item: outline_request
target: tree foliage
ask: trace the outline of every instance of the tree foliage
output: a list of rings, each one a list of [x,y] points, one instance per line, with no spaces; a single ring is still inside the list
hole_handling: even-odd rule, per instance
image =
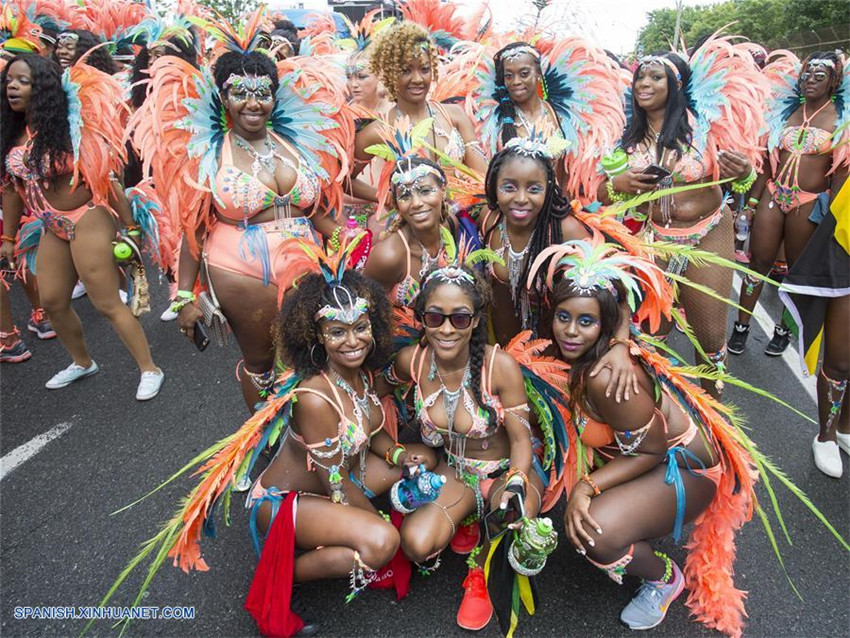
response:
[[[729,29],[731,33],[739,34],[770,48],[779,44],[790,34],[802,31],[815,31],[829,27],[843,28],[847,40],[847,26],[850,21],[850,4],[845,0],[727,0],[716,4],[684,7],[681,19],[681,36],[687,46],[691,46],[701,38],[732,22],[737,23]],[[637,52],[642,55],[655,51],[669,50],[674,35],[676,16],[676,9],[660,9],[649,12],[649,22],[638,35]]]
[[[258,0],[199,0],[199,4],[210,8],[216,11],[229,21],[235,22],[241,16],[247,12],[255,9],[259,5]]]

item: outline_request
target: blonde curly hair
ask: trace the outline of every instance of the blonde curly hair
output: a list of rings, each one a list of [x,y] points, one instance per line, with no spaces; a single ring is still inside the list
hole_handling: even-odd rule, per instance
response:
[[[427,32],[420,26],[411,22],[404,22],[383,30],[370,47],[371,54],[370,65],[371,70],[376,74],[394,101],[396,100],[396,82],[411,60],[419,59],[422,53],[427,53],[431,65],[432,84],[438,80],[438,53],[436,48],[429,38]]]

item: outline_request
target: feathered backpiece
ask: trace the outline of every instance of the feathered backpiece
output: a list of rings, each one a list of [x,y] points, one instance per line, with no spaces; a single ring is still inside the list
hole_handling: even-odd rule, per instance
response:
[[[833,155],[832,167],[829,173],[833,173],[841,166],[850,168],[850,60],[844,55],[843,76],[837,89],[834,94],[836,111],[837,111],[836,126],[832,139]]]
[[[415,23],[424,28],[428,33],[429,37],[438,48],[441,56],[447,54],[455,44],[467,38],[468,25],[465,19],[460,15],[456,13],[456,4],[451,2],[446,3],[441,0],[404,0],[398,4],[404,20]]]
[[[188,18],[191,23],[197,26],[215,40],[216,57],[228,51],[245,53],[259,49],[268,44],[267,35],[261,28],[265,17],[265,7],[261,6],[248,20],[240,21],[233,25],[216,11],[214,17],[205,18],[196,16],[192,16]]]
[[[40,37],[42,31],[40,26],[29,19],[28,15],[10,4],[5,4],[0,10],[0,45],[11,51],[36,52],[41,49]]]
[[[374,36],[378,34],[381,30],[394,23],[394,17],[389,17],[378,20],[374,18],[380,13],[380,9],[374,9],[365,14],[363,18],[356,24],[352,22],[343,14],[340,14],[348,27],[350,34],[350,38],[340,38],[336,40],[337,47],[345,51],[360,52],[365,50],[371,43]]]
[[[384,211],[392,184],[393,175],[402,162],[406,158],[422,155],[423,143],[427,136],[431,133],[434,123],[433,118],[426,118],[412,126],[408,116],[397,117],[393,126],[378,119],[378,131],[384,142],[366,147],[365,152],[385,160],[378,180],[377,191],[377,197],[378,203],[377,214],[381,215]]]
[[[558,117],[561,133],[567,144],[563,160],[568,178],[565,188],[573,198],[581,192],[588,196],[595,194],[602,177],[596,172],[601,150],[613,147],[621,135],[625,122],[622,100],[622,83],[618,68],[602,50],[577,37],[569,37],[559,41],[544,56],[538,50],[531,50],[539,61],[543,75],[544,97]],[[480,123],[480,136],[485,147],[494,155],[501,143],[501,129],[505,116],[502,106],[503,101],[509,99],[506,88],[497,86],[492,50],[482,48],[472,53],[477,59],[475,74],[479,86],[470,93],[466,103],[467,113]]]
[[[163,45],[167,47],[172,45],[169,40],[176,39],[188,45],[194,41],[191,30],[192,24],[186,16],[177,16],[174,20],[168,21],[157,15],[147,18],[128,31],[127,38],[134,44],[140,44],[150,48]]]
[[[46,28],[50,28],[58,32],[67,28],[86,28],[83,23],[84,15],[84,7],[80,4],[63,0],[18,0],[14,3],[22,10],[26,12],[30,21]]]
[[[722,29],[715,33],[693,53],[689,60],[691,75],[684,89],[695,119],[693,126],[693,145],[701,153],[713,157],[717,149],[737,151],[745,155],[750,163],[757,171],[761,170],[763,148],[760,144],[760,134],[765,130],[764,107],[769,95],[769,88],[767,80],[755,63],[749,49],[742,43],[735,43],[733,36],[721,36]],[[714,179],[719,179],[719,165],[714,161]]]
[[[781,134],[789,117],[799,108],[801,101],[801,93],[799,87],[799,79],[801,71],[801,63],[798,57],[790,51],[784,50],[778,50],[772,52],[768,58],[768,62],[762,71],[769,84],[769,98],[765,105],[765,122],[768,135],[768,149],[771,155],[771,161],[775,170],[779,152],[778,148]]]
[[[642,301],[638,315],[650,321],[651,331],[658,330],[662,315],[669,320],[672,315],[673,289],[665,279],[664,272],[650,260],[629,253],[616,245],[605,243],[601,234],[595,233],[591,240],[571,240],[559,245],[547,247],[536,258],[529,271],[527,287],[533,286],[537,272],[548,262],[545,281],[548,289],[553,289],[557,275],[570,280],[574,288],[585,293],[607,288],[617,298],[615,283],[625,292],[627,301],[632,311],[638,311],[638,304]]]
[[[137,25],[148,17],[148,11],[145,4],[128,0],[87,0],[82,3],[84,28],[100,36],[103,41],[116,43],[122,40],[126,40],[126,35]]]
[[[126,149],[123,141],[128,109],[123,98],[123,88],[117,79],[86,64],[86,54],[62,73],[62,84],[68,100],[68,113],[73,163],[72,188],[76,188],[82,180],[92,193],[92,200],[95,205],[111,207],[109,201],[113,191],[111,176],[122,174],[126,159]]]

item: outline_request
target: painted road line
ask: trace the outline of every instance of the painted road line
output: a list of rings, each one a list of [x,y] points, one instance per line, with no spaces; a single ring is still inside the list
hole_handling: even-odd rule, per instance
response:
[[[800,384],[806,391],[814,403],[817,404],[816,376],[805,377],[803,373],[799,355],[796,348],[797,340],[792,338],[791,344],[783,353],[781,357]],[[768,338],[772,338],[776,321],[770,317],[759,300],[753,312],[753,316]],[[742,281],[739,275],[735,272],[733,290],[740,291]]]
[[[38,453],[50,442],[60,437],[71,428],[72,424],[69,422],[59,424],[47,432],[39,435],[3,456],[0,460],[0,480],[4,479],[8,475],[21,465]]]

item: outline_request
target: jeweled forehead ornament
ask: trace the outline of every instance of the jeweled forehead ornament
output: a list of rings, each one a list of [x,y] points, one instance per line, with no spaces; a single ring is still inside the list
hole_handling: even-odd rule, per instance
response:
[[[430,175],[435,177],[435,178],[441,186],[445,183],[443,176],[438,169],[428,164],[419,164],[413,168],[412,163],[412,158],[408,157],[400,161],[396,170],[391,177],[391,182],[396,189],[405,192],[409,192],[416,187],[417,182]],[[402,169],[402,163],[406,161],[407,165],[407,170]]]
[[[655,56],[652,55],[643,57],[640,61],[640,67],[642,67],[653,64],[662,64],[672,71],[677,81],[681,83],[681,73],[674,63],[669,58],[662,56]]]
[[[332,292],[336,305],[328,304],[319,309],[314,316],[314,320],[318,321],[324,319],[330,321],[339,321],[350,325],[355,323],[360,317],[369,312],[369,304],[367,300],[359,296],[355,298],[348,289],[342,286],[336,286],[332,288]]]
[[[501,57],[502,60],[512,60],[524,54],[530,54],[534,59],[539,61],[540,55],[538,51],[529,45],[521,45],[502,52]]]
[[[70,32],[63,32],[58,35],[57,40],[57,46],[63,46],[76,45],[79,40],[79,34]]]
[[[424,280],[423,285],[434,279],[438,280],[442,283],[446,283],[459,285],[463,282],[474,284],[474,277],[461,268],[455,265],[450,265],[438,269],[430,273]]]
[[[257,94],[266,93],[271,90],[272,82],[271,78],[265,75],[259,76],[250,76],[240,75],[232,73],[224,83],[223,87],[226,91],[230,87],[242,90],[248,93]]]
[[[823,58],[814,58],[809,60],[807,64],[807,70],[811,69],[813,71],[819,69],[823,69],[827,68],[834,72],[835,70],[835,65],[834,61],[829,59]]]

